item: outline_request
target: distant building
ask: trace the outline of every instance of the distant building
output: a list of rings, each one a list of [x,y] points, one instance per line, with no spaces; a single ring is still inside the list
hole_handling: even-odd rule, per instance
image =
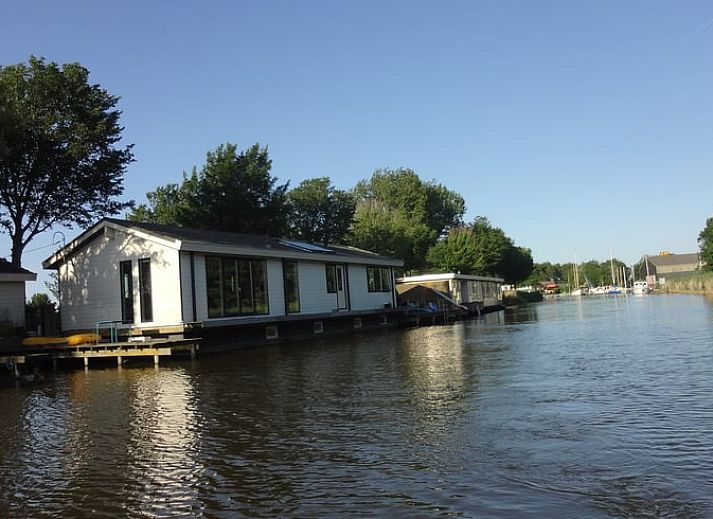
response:
[[[664,285],[667,280],[691,274],[700,269],[703,264],[698,253],[673,254],[667,253],[662,253],[657,256],[647,256],[645,259],[645,265],[648,274],[647,281],[650,284],[659,284]]]
[[[0,325],[4,325],[14,327],[24,327],[25,323],[25,281],[36,281],[36,274],[20,267],[15,267],[4,259],[0,258]]]

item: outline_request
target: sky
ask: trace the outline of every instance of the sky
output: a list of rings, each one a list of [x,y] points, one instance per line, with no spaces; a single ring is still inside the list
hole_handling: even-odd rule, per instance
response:
[[[204,165],[206,153],[229,141],[243,149],[256,142],[268,146],[275,176],[294,187],[307,178],[329,176],[338,188],[348,189],[380,168],[410,167],[424,180],[433,179],[462,194],[467,204],[466,222],[482,214],[520,245],[531,249],[536,262],[608,260],[610,253],[631,265],[645,254],[695,252],[698,235],[713,212],[713,5],[708,1],[390,1],[301,1],[124,2],[67,1],[7,2],[0,18],[0,66],[24,62],[33,54],[58,63],[79,62],[91,71],[90,79],[121,99],[123,143],[134,144],[135,160],[125,174],[125,198],[145,202],[145,193],[170,182],[180,182],[183,172]],[[41,263],[63,239],[68,242],[80,231],[59,229],[63,234],[45,233],[29,244],[22,263],[41,276],[27,291],[45,291]],[[9,255],[9,240],[0,236],[0,255]]]

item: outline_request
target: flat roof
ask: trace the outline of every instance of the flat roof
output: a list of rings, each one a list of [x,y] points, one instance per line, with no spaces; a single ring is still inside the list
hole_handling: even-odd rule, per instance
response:
[[[414,283],[434,281],[457,280],[482,281],[486,281],[504,283],[504,279],[500,278],[483,276],[469,275],[457,273],[436,273],[432,274],[426,274],[396,278],[396,283]]]

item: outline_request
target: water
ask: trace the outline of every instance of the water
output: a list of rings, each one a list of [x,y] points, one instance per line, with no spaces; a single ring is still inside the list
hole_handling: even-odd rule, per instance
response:
[[[554,301],[469,322],[266,348],[154,367],[61,372],[40,384],[0,389],[0,517],[410,517],[713,517],[713,303],[696,296],[648,296]]]

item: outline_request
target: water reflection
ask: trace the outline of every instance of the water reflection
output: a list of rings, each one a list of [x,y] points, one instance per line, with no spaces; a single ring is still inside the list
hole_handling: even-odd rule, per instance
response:
[[[163,369],[156,373],[146,369],[130,381],[129,439],[126,450],[128,479],[131,483],[128,489],[127,511],[141,516],[194,515],[201,513],[202,505],[198,497],[198,485],[203,474],[203,468],[198,454],[200,450],[199,425],[190,377],[183,370]]]
[[[466,376],[464,362],[464,330],[461,324],[453,326],[435,326],[422,329],[411,330],[402,336],[401,345],[404,357],[403,367],[407,381],[413,389],[413,403],[423,415],[424,420],[429,420],[438,415],[437,411],[463,400],[466,387]]]

